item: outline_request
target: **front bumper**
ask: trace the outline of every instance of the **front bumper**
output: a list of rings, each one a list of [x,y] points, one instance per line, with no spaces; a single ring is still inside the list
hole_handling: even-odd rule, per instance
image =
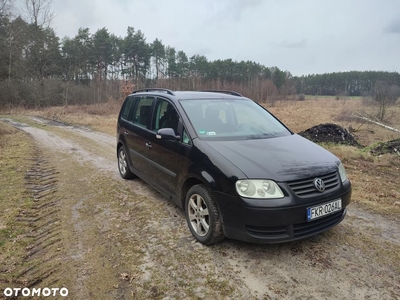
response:
[[[298,205],[281,207],[264,207],[260,201],[249,200],[217,192],[213,194],[217,200],[223,223],[223,228],[225,236],[229,238],[254,243],[279,243],[297,240],[309,237],[327,230],[340,223],[344,218],[347,211],[346,207],[350,203],[351,193],[351,185],[347,190],[343,193],[313,202],[302,203]],[[331,201],[342,198],[342,210],[332,214],[310,222],[307,221],[306,211],[308,207]]]

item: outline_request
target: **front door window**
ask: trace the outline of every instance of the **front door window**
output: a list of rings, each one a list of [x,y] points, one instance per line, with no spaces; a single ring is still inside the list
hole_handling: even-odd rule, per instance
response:
[[[158,131],[159,129],[166,128],[171,128],[175,131],[175,135],[177,132],[179,120],[179,117],[177,112],[173,105],[169,102],[163,99],[158,99],[158,102],[156,106],[155,114],[154,131]]]

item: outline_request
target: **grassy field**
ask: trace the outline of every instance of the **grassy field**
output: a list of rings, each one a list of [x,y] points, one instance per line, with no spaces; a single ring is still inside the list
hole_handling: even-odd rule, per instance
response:
[[[395,217],[400,213],[400,158],[393,154],[374,156],[368,152],[368,147],[377,143],[400,138],[400,134],[370,123],[352,118],[353,114],[361,114],[371,116],[379,110],[377,106],[359,97],[353,98],[349,97],[337,100],[333,97],[308,97],[303,101],[277,101],[271,107],[268,103],[264,104],[270,111],[287,125],[293,132],[299,132],[316,125],[327,123],[334,123],[352,131],[352,133],[360,143],[367,147],[363,149],[348,146],[328,145],[321,145],[337,155],[344,162],[353,185],[353,201],[358,202],[373,210]],[[56,120],[69,124],[76,124],[90,127],[99,131],[114,135],[116,130],[116,120],[122,101],[116,101],[99,104],[79,106],[61,107],[55,107],[32,111],[26,111],[16,110],[7,112],[14,115],[18,114],[37,115]],[[384,123],[400,130],[400,102],[389,109]]]

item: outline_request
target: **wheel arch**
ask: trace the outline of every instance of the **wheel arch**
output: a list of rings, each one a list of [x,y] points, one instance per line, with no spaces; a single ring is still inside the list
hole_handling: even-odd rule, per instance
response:
[[[120,141],[118,141],[117,146],[117,150],[116,148],[117,152],[116,150],[117,154],[117,158],[118,157],[118,153],[119,149],[123,146],[123,143]]]
[[[202,184],[209,188],[209,185],[197,177],[193,176],[188,178],[184,181],[184,182],[181,189],[180,202],[181,207],[184,209],[185,209],[185,202],[187,193],[191,187],[197,184]]]
[[[202,169],[200,170],[196,169],[192,169],[187,176],[187,177],[184,181],[180,190],[180,199],[179,203],[184,210],[185,208],[185,201],[187,193],[191,187],[197,184],[201,184],[205,186],[205,187],[211,194],[212,195],[214,190],[218,190],[217,182],[212,174],[206,170]],[[217,200],[217,206],[219,207]]]
[[[121,147],[126,145],[126,141],[123,135],[121,134],[119,134],[117,142],[116,152],[118,157],[118,152]]]

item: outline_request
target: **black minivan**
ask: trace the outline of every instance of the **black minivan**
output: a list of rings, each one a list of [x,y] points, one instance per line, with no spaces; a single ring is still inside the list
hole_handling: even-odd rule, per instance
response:
[[[227,91],[172,91],[165,89],[146,89],[136,91],[127,97],[122,106],[117,122],[117,154],[119,171],[122,178],[127,179],[137,176],[184,209],[188,225],[194,237],[200,242],[207,245],[217,243],[225,237],[255,243],[277,243],[305,238],[322,232],[338,224],[344,219],[351,196],[351,184],[339,159],[328,151],[291,131],[261,105],[235,92]]]

